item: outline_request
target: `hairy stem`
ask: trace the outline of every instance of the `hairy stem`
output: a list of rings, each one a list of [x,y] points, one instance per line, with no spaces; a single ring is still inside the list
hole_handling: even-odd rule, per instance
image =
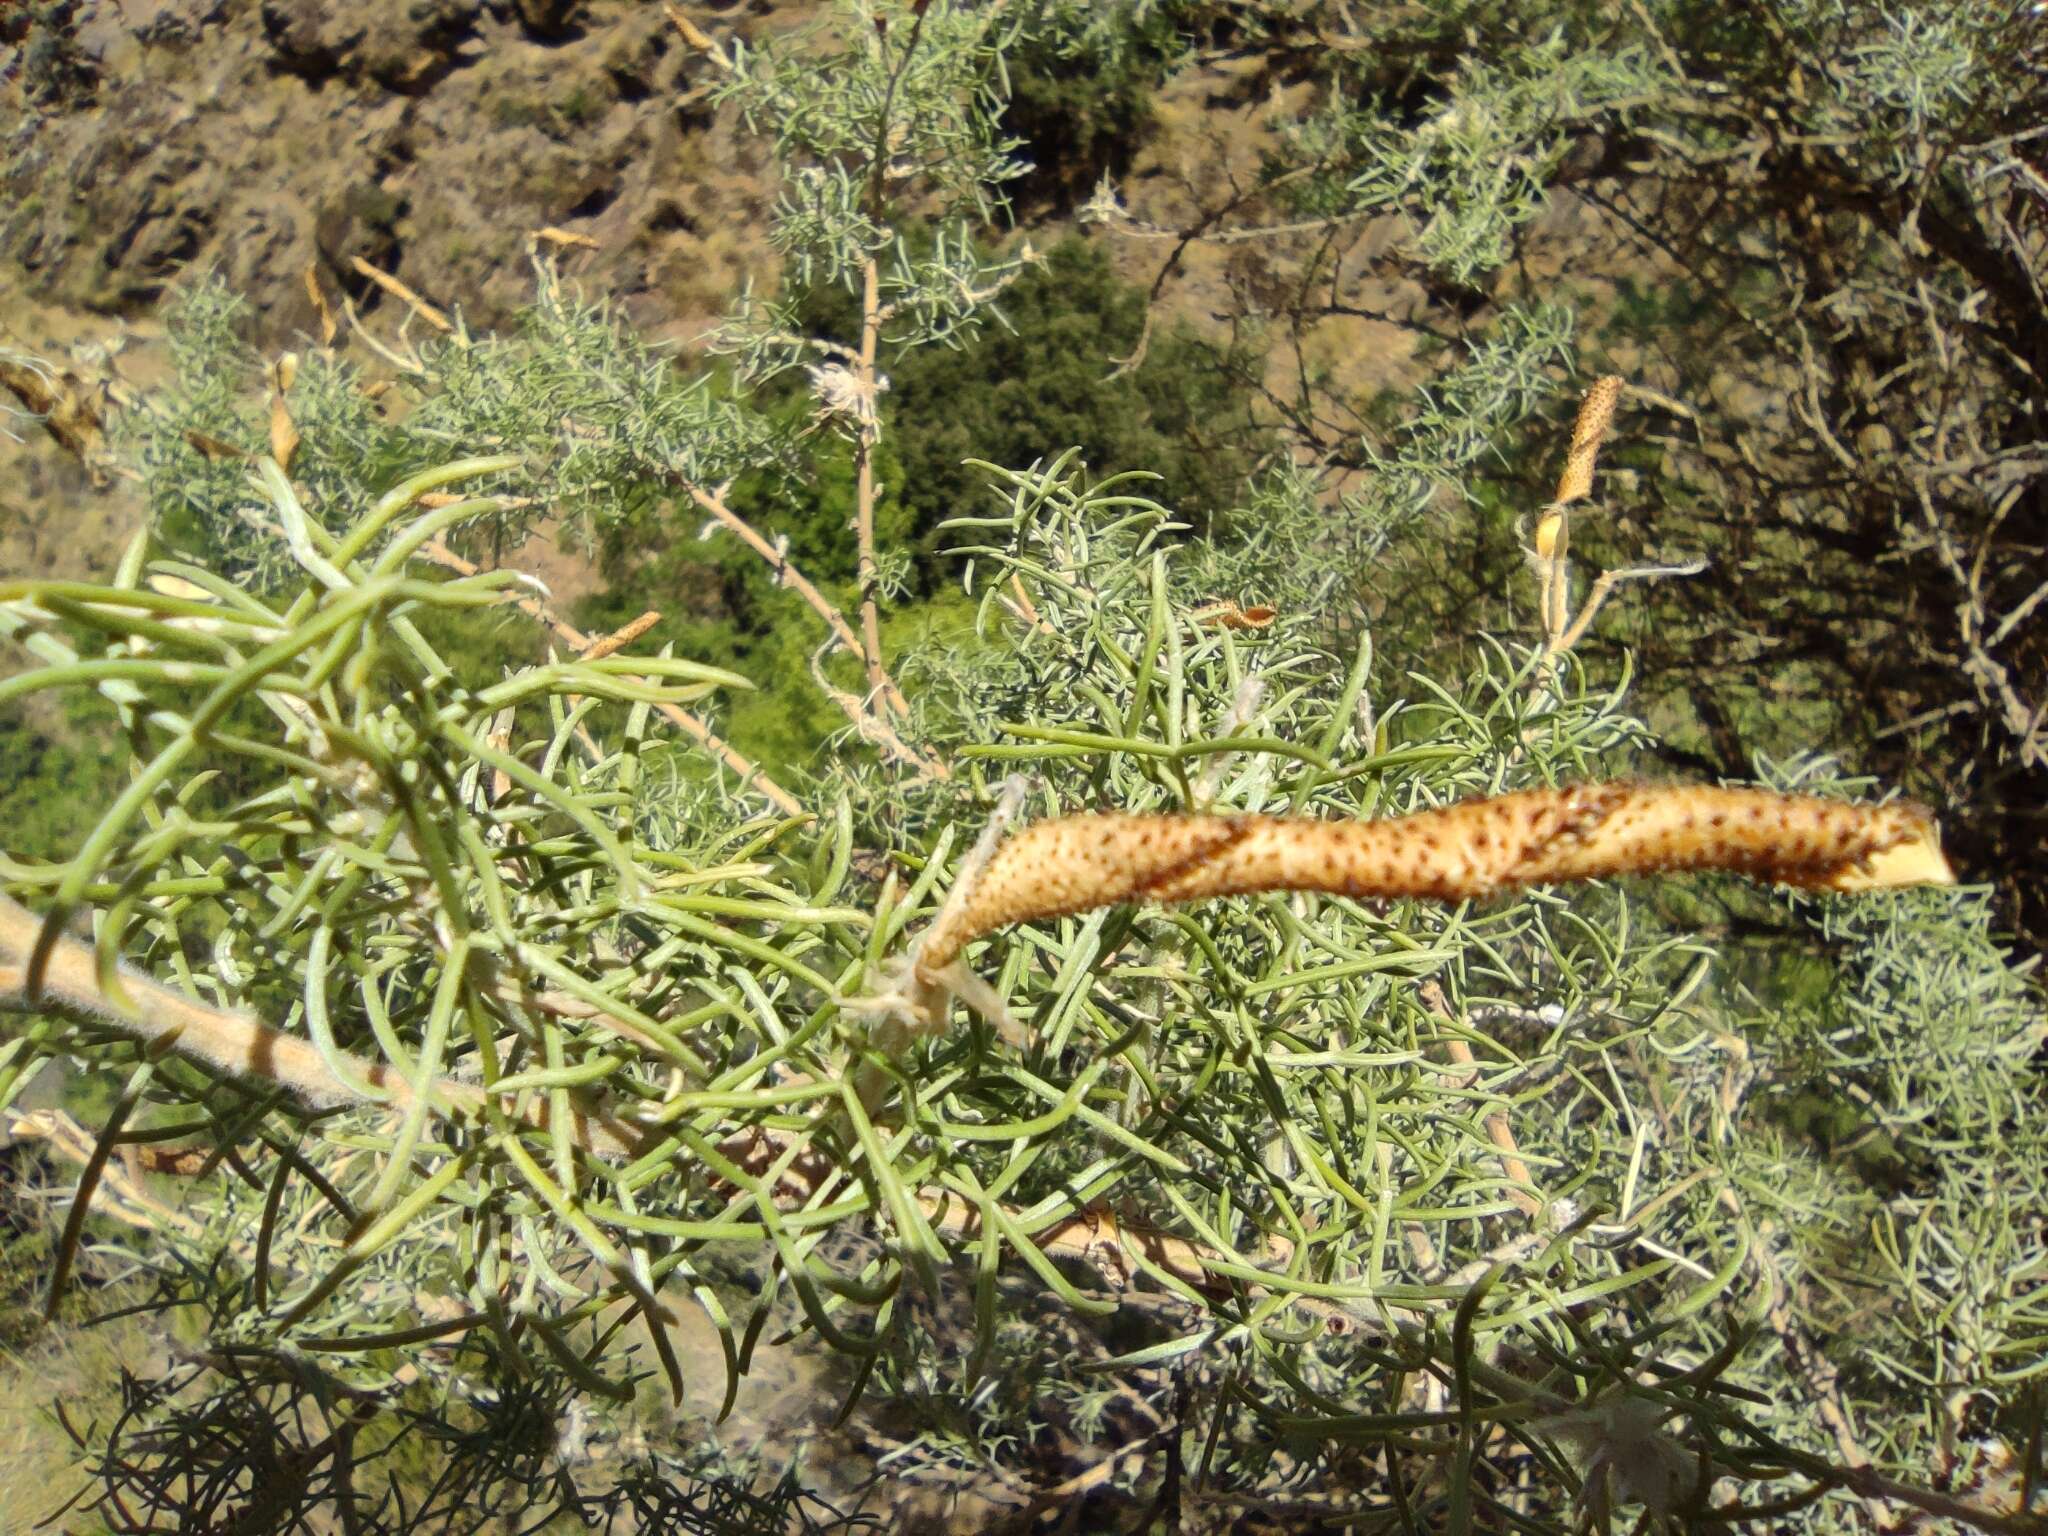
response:
[[[884,666],[879,633],[878,578],[874,513],[876,494],[872,459],[880,428],[872,411],[858,421],[855,442],[857,559],[861,598],[862,650],[865,657],[869,697],[899,716],[908,715],[907,703]],[[863,262],[863,308],[860,346],[855,370],[863,399],[877,400],[876,358],[881,320],[877,264],[871,256]]]

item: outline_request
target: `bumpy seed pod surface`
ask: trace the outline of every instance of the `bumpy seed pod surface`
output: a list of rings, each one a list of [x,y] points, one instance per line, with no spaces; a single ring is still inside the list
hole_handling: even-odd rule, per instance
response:
[[[1794,887],[1840,891],[1954,881],[1928,811],[1908,803],[1868,806],[1748,789],[1610,783],[1512,793],[1387,820],[1345,823],[1268,816],[1080,815],[1035,824],[1005,841],[926,935],[917,960],[918,975],[931,981],[975,939],[1002,926],[1124,903],[1182,903],[1229,895],[1301,890],[1368,898],[1483,899],[1515,887],[1649,872],[1721,870]]]

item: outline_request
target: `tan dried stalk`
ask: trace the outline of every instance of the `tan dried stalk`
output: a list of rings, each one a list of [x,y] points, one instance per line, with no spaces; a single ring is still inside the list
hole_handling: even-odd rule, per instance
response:
[[[455,327],[444,311],[433,305],[396,277],[383,272],[359,256],[352,256],[351,263],[353,270],[408,306],[410,310],[441,334],[453,334]]]
[[[1575,422],[1566,463],[1554,497],[1554,504],[1562,507],[1590,495],[1598,455],[1615,413],[1625,381],[1618,375],[1598,378],[1586,394]]]
[[[1662,871],[1724,870],[1807,889],[1847,891],[1954,881],[1928,812],[1905,802],[1871,807],[1756,790],[1620,783],[1515,793],[1382,821],[1342,823],[1264,816],[1084,815],[1042,822],[1002,841],[1000,811],[935,924],[913,950],[901,982],[859,1005],[923,1029],[942,1027],[953,995],[998,1015],[1001,1000],[958,962],[967,944],[1000,927],[1127,902],[1182,903],[1235,894],[1299,890],[1368,898],[1482,899],[1523,885]],[[0,896],[0,1010],[62,1012],[196,1059],[230,1074],[277,1082],[312,1109],[376,1103],[403,1109],[416,1089],[385,1063],[345,1056],[332,1067],[311,1044],[248,1015],[204,1005],[124,966],[120,978],[133,1006],[103,991],[93,947],[68,936],[57,936],[33,993],[27,981],[43,922],[12,901]],[[638,1143],[636,1127],[579,1114],[574,1138],[595,1152],[616,1153]],[[444,1115],[472,1115],[486,1098],[477,1086],[443,1079],[429,1087],[431,1106]]]
[[[865,657],[869,697],[878,706],[906,718],[909,705],[884,667],[879,630],[879,575],[874,518],[877,492],[873,469],[874,451],[880,431],[872,407],[855,422],[857,572],[861,595],[862,646]],[[872,406],[879,388],[876,361],[882,317],[877,264],[871,256],[864,261],[861,336],[855,370],[862,397]]]
[[[207,1163],[205,1150],[192,1147],[168,1154],[158,1148],[127,1143],[120,1147],[120,1160],[107,1162],[92,1193],[95,1211],[129,1226],[152,1232],[172,1231],[193,1239],[203,1235],[203,1225],[192,1216],[154,1197],[143,1177],[145,1173],[189,1175]],[[78,1165],[91,1164],[99,1136],[60,1109],[0,1110],[0,1133],[17,1141],[38,1140],[52,1153]]]
[[[1596,380],[1584,398],[1574,426],[1566,462],[1553,499],[1538,521],[1534,542],[1541,585],[1541,617],[1548,653],[1570,648],[1564,638],[1572,623],[1569,608],[1569,515],[1566,508],[1590,494],[1599,452],[1617,408],[1625,381],[1620,376],[1604,376]],[[1592,606],[1584,617],[1590,622]]]
[[[602,637],[592,640],[577,653],[579,660],[585,662],[599,660],[617,653],[640,638],[661,621],[659,610],[648,610],[624,626]]]
[[[1696,574],[1706,566],[1703,559],[1664,565],[1648,565],[1603,571],[1595,581],[1575,618],[1570,610],[1569,506],[1590,496],[1599,454],[1626,385],[1620,375],[1599,377],[1586,394],[1574,424],[1566,462],[1553,499],[1540,516],[1534,533],[1532,559],[1539,583],[1539,614],[1543,632],[1542,661],[1534,682],[1540,691],[1555,674],[1555,658],[1577,645],[1615,588],[1625,582]]]
[[[1484,1126],[1500,1157],[1501,1170],[1509,1182],[1507,1197],[1524,1215],[1532,1218],[1541,1215],[1543,1204],[1528,1192],[1536,1187],[1532,1173],[1523,1157],[1506,1112],[1494,1109],[1485,1116]],[[1458,1070],[1445,1078],[1460,1088],[1468,1087],[1480,1076],[1476,1055],[1462,1037],[1452,1034],[1445,1041],[1446,1050]],[[1455,1024],[1460,1021],[1440,983],[1434,978],[1424,981],[1418,990],[1426,1007],[1438,1017]]]
[[[303,269],[302,280],[310,302],[314,310],[319,330],[319,343],[324,348],[331,348],[339,329],[337,322],[319,281],[316,265],[310,263]]]

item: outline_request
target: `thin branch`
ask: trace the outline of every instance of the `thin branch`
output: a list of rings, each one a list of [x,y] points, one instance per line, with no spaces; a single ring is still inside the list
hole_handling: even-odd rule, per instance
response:
[[[402,281],[381,271],[358,255],[351,258],[352,268],[380,288],[405,304],[431,326],[442,334],[452,334],[455,327],[444,312],[426,300]]]
[[[1812,1395],[1818,1416],[1829,1432],[1846,1468],[1853,1469],[1868,1466],[1871,1460],[1858,1441],[1836,1368],[1815,1345],[1792,1312],[1790,1295],[1781,1271],[1770,1250],[1774,1227],[1767,1219],[1759,1224],[1759,1241],[1752,1249],[1751,1258],[1767,1285],[1767,1319],[1793,1367]],[[1874,1521],[1879,1517],[1879,1499],[1865,1494],[1866,1509]],[[1722,1195],[1740,1210],[1740,1196],[1730,1187]]]
[[[867,649],[843,613],[807,578],[789,562],[786,551],[771,543],[727,506],[721,490],[709,491],[689,481],[679,481],[699,506],[711,514],[718,524],[735,534],[767,562],[781,584],[796,592],[825,622],[840,645],[857,657],[868,657]],[[856,700],[835,690],[835,701],[865,738],[875,742],[888,756],[913,768],[921,778],[946,779],[952,775],[944,762],[909,745],[884,721],[875,718],[875,703]]]
[[[870,696],[900,717],[908,716],[908,704],[885,669],[880,642],[878,599],[879,578],[874,515],[876,492],[872,461],[880,427],[873,408],[856,418],[855,431],[857,565],[861,596],[862,644]],[[876,361],[881,320],[878,268],[871,255],[863,261],[862,327],[855,373],[863,400],[873,403],[877,394]]]
[[[1695,575],[1707,568],[1704,558],[1667,565],[1650,565],[1604,570],[1595,581],[1576,617],[1571,614],[1569,548],[1571,507],[1591,494],[1598,457],[1627,384],[1620,376],[1608,375],[1595,380],[1584,398],[1574,424],[1565,465],[1551,503],[1543,509],[1535,531],[1531,561],[1539,580],[1539,617],[1545,640],[1533,685],[1538,692],[1549,686],[1558,659],[1578,644],[1615,588],[1625,582]],[[1658,404],[1678,405],[1657,395]]]
[[[425,364],[416,351],[403,355],[377,340],[361,319],[350,296],[342,294],[344,312],[354,333],[373,351],[401,373],[424,377],[427,371]]]
[[[1505,1111],[1493,1110],[1483,1120],[1489,1137],[1500,1154],[1502,1172],[1510,1182],[1508,1197],[1526,1217],[1535,1218],[1543,1213],[1543,1203],[1527,1191],[1537,1188],[1530,1170],[1523,1158]],[[1445,1077],[1461,1087],[1469,1086],[1479,1075],[1476,1057],[1467,1041],[1454,1035],[1446,1041],[1446,1050],[1460,1071]],[[1460,1022],[1439,982],[1430,978],[1418,989],[1427,1009],[1454,1026]]]
[[[1578,615],[1550,649],[1557,653],[1568,651],[1577,645],[1616,586],[1629,581],[1643,581],[1697,575],[1705,570],[1708,562],[1701,557],[1678,564],[1633,567],[1605,570],[1594,582]]]
[[[55,1012],[197,1060],[231,1077],[277,1084],[311,1111],[373,1105],[403,1112],[415,1101],[412,1083],[388,1063],[339,1052],[333,1069],[312,1042],[280,1031],[250,1014],[213,1007],[183,995],[123,962],[117,972],[125,999],[103,989],[94,947],[66,934],[55,935],[40,973],[31,986],[30,959],[44,935],[45,921],[10,899],[0,895],[0,1012]],[[572,1111],[571,1135],[599,1154],[624,1155],[639,1145],[640,1129],[607,1115],[592,1115],[579,1108]],[[447,1118],[473,1116],[487,1098],[483,1088],[442,1077],[428,1088],[429,1109]],[[543,1098],[528,1115],[532,1124],[546,1125],[549,1112]],[[515,1100],[506,1098],[504,1108],[515,1114]]]
[[[120,1144],[121,1161],[106,1165],[93,1192],[98,1212],[131,1227],[158,1232],[171,1230],[196,1239],[204,1233],[203,1223],[155,1198],[140,1176],[144,1172],[187,1173],[189,1153],[170,1154],[126,1142]],[[55,1109],[28,1111],[10,1108],[0,1111],[0,1125],[13,1140],[41,1140],[52,1153],[81,1166],[91,1160],[98,1137],[64,1111]]]
[[[912,28],[896,67],[890,72],[877,116],[867,200],[869,217],[878,226],[882,224],[885,184],[890,157],[890,128],[894,102],[901,80],[908,71],[922,36],[930,0],[914,0],[914,15]],[[886,50],[886,32],[878,40],[878,45]]]
[[[794,591],[823,619],[844,648],[856,655],[863,654],[860,638],[842,612],[806,577],[789,560],[785,550],[772,543],[729,508],[724,499],[723,487],[710,492],[693,483],[682,482],[692,499],[722,526],[736,535],[767,562],[780,584]]]
[[[1113,187],[1106,180],[1095,196],[1093,218],[1120,232],[1137,236],[1174,238],[1176,244],[1150,286],[1138,339],[1128,355],[1118,360],[1108,378],[1113,380],[1132,372],[1142,364],[1149,348],[1156,308],[1165,287],[1179,269],[1188,249],[1197,242],[1226,237],[1229,232],[1215,233],[1215,225],[1242,207],[1281,186],[1321,169],[1319,165],[1311,164],[1293,168],[1255,186],[1237,191],[1221,205],[1200,215],[1192,225],[1175,233],[1134,219],[1117,198]],[[1361,215],[1351,214],[1307,221],[1306,228],[1313,228]],[[1289,232],[1276,229],[1247,231],[1251,237]]]
[[[665,718],[717,755],[740,778],[742,788],[754,787],[779,810],[790,816],[806,816],[805,807],[762,770],[692,713],[672,703],[662,702],[654,707]],[[591,637],[561,618],[544,602],[531,594],[515,597],[516,606],[557,635],[567,647],[589,659],[608,654],[634,637],[625,631],[610,637]],[[447,547],[440,539],[431,540],[421,547],[419,555],[464,577],[478,574],[479,567]]]

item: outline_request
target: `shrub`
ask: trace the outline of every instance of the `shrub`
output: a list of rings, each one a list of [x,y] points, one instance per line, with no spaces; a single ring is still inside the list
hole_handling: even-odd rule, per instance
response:
[[[1754,786],[1633,784],[1655,736],[1578,649],[1600,605],[1568,580],[1621,380],[1587,390],[1555,493],[1534,501],[1513,624],[1405,652],[1358,602],[1361,585],[1485,499],[1469,481],[1553,395],[1572,330],[1557,310],[1524,309],[1414,399],[1346,500],[1322,507],[1289,475],[1207,530],[1050,443],[1029,445],[944,522],[975,616],[883,650],[876,350],[742,309],[732,350],[757,373],[806,357],[851,478],[859,622],[719,486],[789,460],[787,436],[719,372],[690,379],[560,291],[547,264],[528,333],[423,346],[413,408],[350,479],[339,405],[292,415],[296,385],[273,363],[263,453],[233,451],[105,584],[0,583],[0,615],[38,663],[0,692],[94,697],[117,718],[126,776],[74,847],[5,861],[0,923],[0,1109],[60,1054],[120,1074],[50,1264],[53,1293],[75,1269],[89,1197],[146,1148],[184,1168],[185,1212],[137,1252],[186,1342],[98,1437],[95,1514],[128,1528],[337,1522],[363,1531],[634,1515],[657,1528],[741,1530],[819,1519],[799,1467],[757,1479],[651,1444],[612,1473],[591,1448],[652,1412],[642,1388],[720,1412],[766,1351],[805,1336],[889,1410],[888,1489],[1066,1512],[1076,1526],[1230,1528],[1247,1517],[1447,1530],[1756,1522],[1826,1532],[1897,1511],[2030,1532],[2048,1311],[2040,995],[1996,940],[1983,891],[1953,886],[1929,816],[1812,755],[1757,765]],[[809,168],[783,230],[813,277],[848,281],[867,341],[960,333],[994,280],[970,244],[899,242],[856,157],[900,98],[951,155],[931,189],[964,206],[1001,165],[979,154],[1005,38],[987,11],[939,4],[850,9],[822,57],[720,55],[741,94]],[[802,647],[843,651],[844,671],[747,675],[574,627],[489,554],[540,497],[619,527],[684,498],[803,604]],[[738,758],[704,711],[752,686],[825,700],[860,742],[791,783]],[[1736,873],[1774,882],[1753,943],[1689,928],[1671,890],[1714,894]],[[686,1312],[713,1341],[709,1381],[676,1351]],[[133,440],[169,445],[187,397]],[[254,430],[231,390],[207,406]]]

